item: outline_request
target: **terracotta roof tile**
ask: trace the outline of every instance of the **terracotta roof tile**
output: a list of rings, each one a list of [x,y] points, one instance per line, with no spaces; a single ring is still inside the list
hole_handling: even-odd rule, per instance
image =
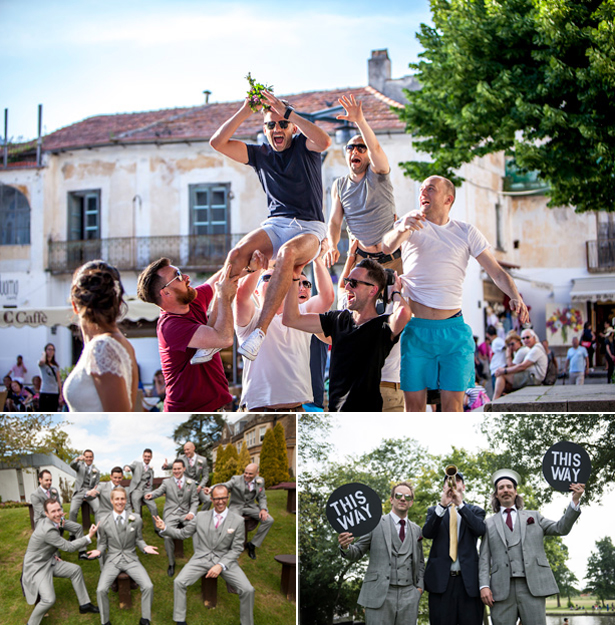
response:
[[[241,101],[222,103],[215,103],[194,107],[145,112],[98,116],[70,125],[44,137],[43,150],[50,151],[106,145],[115,143],[168,142],[196,140],[208,140],[213,134],[241,105]],[[390,107],[401,108],[399,104],[370,87],[360,87],[311,92],[282,96],[290,101],[299,113],[311,113],[338,106],[338,98],[345,94],[352,94],[362,102],[365,116],[374,130],[403,132],[405,126],[392,111]],[[240,126],[236,136],[255,138],[262,128],[262,117],[254,115]],[[326,121],[318,123],[328,132],[333,132],[340,124]]]

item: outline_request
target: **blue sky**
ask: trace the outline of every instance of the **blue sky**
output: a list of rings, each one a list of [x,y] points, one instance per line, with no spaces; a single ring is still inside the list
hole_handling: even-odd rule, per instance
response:
[[[372,49],[388,48],[394,77],[409,74],[408,63],[416,60],[421,48],[414,35],[422,22],[430,22],[429,0],[375,2],[358,0],[353,3],[317,0],[307,3],[273,0],[254,2],[195,0],[106,0],[65,0],[56,3],[45,0],[0,0],[0,21],[2,25],[3,61],[0,65],[0,109],[9,108],[9,137],[33,138],[37,133],[37,104],[43,104],[43,123],[46,133],[93,115],[198,105],[203,102],[202,90],[212,90],[211,101],[240,100],[248,86],[244,78],[249,70],[258,81],[273,84],[278,93],[289,93],[358,85],[367,83],[367,60]]]

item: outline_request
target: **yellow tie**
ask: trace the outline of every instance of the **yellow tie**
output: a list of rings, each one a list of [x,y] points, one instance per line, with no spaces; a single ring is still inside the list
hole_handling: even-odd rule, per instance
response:
[[[458,541],[457,532],[457,521],[458,517],[455,505],[451,505],[449,509],[449,528],[450,534],[449,555],[454,563],[457,559],[457,545]]]

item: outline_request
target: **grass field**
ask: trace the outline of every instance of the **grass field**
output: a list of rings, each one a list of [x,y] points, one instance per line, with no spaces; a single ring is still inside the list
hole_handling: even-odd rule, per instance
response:
[[[575,596],[570,598],[575,606],[580,606],[582,610],[586,610],[591,611],[593,605],[597,603],[602,604],[593,596]],[[557,608],[557,599],[553,597],[548,598],[546,604],[547,613],[552,612],[557,612],[570,611],[567,605],[568,601],[568,597],[561,596],[560,599],[561,607]],[[606,603],[615,605],[615,599],[608,599]],[[602,612],[605,612],[607,608],[603,608]]]
[[[261,548],[257,550],[257,560],[250,560],[245,550],[239,559],[239,564],[256,590],[254,616],[256,623],[271,625],[292,625],[296,619],[296,606],[285,598],[280,592],[281,565],[274,560],[275,555],[296,553],[296,515],[286,512],[286,490],[267,492],[269,509],[275,520],[274,524]],[[0,624],[5,625],[24,625],[33,609],[23,597],[20,582],[23,559],[31,533],[28,507],[0,510]],[[166,573],[168,565],[163,540],[154,533],[149,514],[144,506],[144,539],[147,544],[159,547],[159,556],[147,556],[136,550],[154,585],[154,597],[152,615],[152,625],[172,624],[173,583]],[[237,595],[227,593],[225,583],[218,581],[218,606],[213,610],[206,609],[201,602],[199,581],[189,588],[187,596],[187,622],[191,625],[215,620],[217,625],[237,625],[239,621],[239,599]],[[94,625],[100,623],[100,616],[96,614],[79,615],[78,602],[70,580],[55,578],[56,603],[43,621],[43,625]],[[112,625],[137,625],[140,618],[141,594],[135,589],[132,593],[132,610],[120,610],[117,593],[109,592]],[[96,591],[100,572],[99,561],[79,561],[76,553],[62,553],[62,559],[81,565],[91,601],[96,604]],[[193,553],[192,540],[185,540],[184,545],[185,558],[176,560],[176,576]],[[157,499],[159,514],[163,510],[164,498]],[[64,508],[68,517],[69,503]]]

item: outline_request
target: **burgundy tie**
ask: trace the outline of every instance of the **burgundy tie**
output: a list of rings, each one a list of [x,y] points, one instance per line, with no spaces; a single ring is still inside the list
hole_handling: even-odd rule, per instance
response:
[[[403,542],[405,538],[405,520],[401,519],[399,523],[400,525],[399,539]]]
[[[506,524],[511,531],[513,531],[513,526],[511,512],[512,512],[512,508],[508,508],[504,510],[507,513]]]

